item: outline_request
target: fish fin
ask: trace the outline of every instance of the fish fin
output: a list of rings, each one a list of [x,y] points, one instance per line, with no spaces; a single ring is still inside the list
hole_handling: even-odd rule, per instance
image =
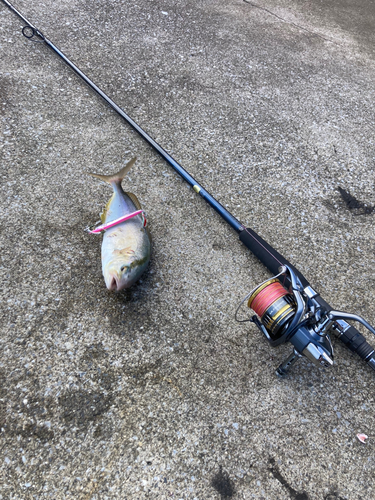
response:
[[[142,209],[141,205],[136,195],[132,193],[128,192],[124,193],[129,197],[134,204],[137,209],[140,210]]]
[[[144,228],[148,236],[150,243],[151,244],[153,243],[151,234],[148,226],[147,226]]]
[[[113,194],[103,209],[104,210],[100,213],[100,217],[103,224],[104,222],[105,224],[107,215],[109,208],[109,207],[114,197],[114,194]]]
[[[100,174],[88,173],[90,175],[101,180],[110,184],[114,183],[116,184],[120,184],[135,162],[137,158],[134,158],[128,162],[120,171],[114,174],[110,175],[104,175]]]
[[[134,204],[137,209],[140,210],[142,209],[141,205],[137,197],[134,193],[126,192],[125,194],[129,197]],[[150,242],[151,244],[152,242],[152,237],[148,227],[147,224],[144,228],[149,238]]]

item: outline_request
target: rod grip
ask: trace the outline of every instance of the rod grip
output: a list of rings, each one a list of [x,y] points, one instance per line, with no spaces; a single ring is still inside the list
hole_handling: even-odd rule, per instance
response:
[[[240,240],[269,270],[274,275],[279,274],[279,267],[282,265],[286,265],[290,267],[300,280],[305,289],[309,284],[306,278],[284,257],[279,253],[257,234],[256,232],[249,228],[244,228],[239,235]]]
[[[369,358],[370,360],[374,354],[374,350],[372,346],[368,343],[363,335],[362,335],[355,327],[351,326],[339,336],[339,340],[343,342],[349,350],[356,353],[364,360],[368,362]]]

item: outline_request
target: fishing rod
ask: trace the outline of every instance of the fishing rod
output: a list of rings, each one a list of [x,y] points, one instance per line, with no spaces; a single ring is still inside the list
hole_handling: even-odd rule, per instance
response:
[[[330,333],[336,337],[353,352],[357,354],[375,371],[375,351],[362,334],[347,321],[352,320],[360,323],[375,335],[375,330],[368,322],[358,315],[334,310],[312,287],[300,271],[255,232],[240,222],[207,191],[170,155],[69,59],[39,30],[29,21],[7,0],[0,0],[23,21],[22,34],[27,38],[44,43],[57,55],[92,89],[135,130],[143,137],[146,141],[238,234],[240,240],[268,269],[273,276],[262,283],[249,292],[237,308],[235,317],[238,322],[253,322],[263,334],[272,347],[288,342],[292,344],[293,349],[290,355],[276,370],[277,375],[283,376],[298,359],[304,356],[317,366],[330,367],[333,363],[333,350]],[[246,319],[239,319],[238,315],[245,302],[256,314]]]

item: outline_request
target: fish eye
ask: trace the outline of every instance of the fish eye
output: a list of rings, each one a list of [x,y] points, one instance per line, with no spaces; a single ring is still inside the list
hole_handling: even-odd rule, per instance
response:
[[[122,272],[128,268],[130,267],[128,265],[124,265],[120,268],[121,272]]]

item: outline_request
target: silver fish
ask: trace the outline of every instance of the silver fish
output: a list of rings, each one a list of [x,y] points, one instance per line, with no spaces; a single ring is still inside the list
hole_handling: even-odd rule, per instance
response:
[[[105,230],[103,238],[101,251],[102,263],[102,272],[108,289],[118,291],[128,288],[136,282],[147,268],[151,253],[151,243],[148,228],[144,228],[144,220],[141,214]],[[127,173],[135,162],[137,158],[133,158],[130,162],[117,173],[113,175],[89,174],[110,184],[114,192],[111,198],[100,215],[103,224],[107,224],[121,217],[141,209],[140,203],[134,194],[123,191],[121,183]]]

